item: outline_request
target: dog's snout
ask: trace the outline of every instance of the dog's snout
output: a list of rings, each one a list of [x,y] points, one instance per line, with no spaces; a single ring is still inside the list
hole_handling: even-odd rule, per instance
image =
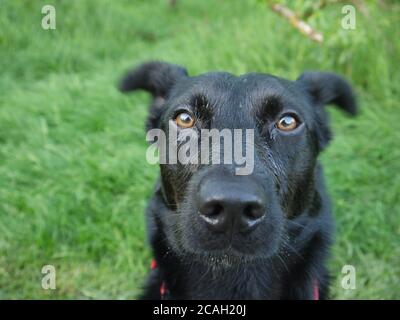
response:
[[[201,185],[198,194],[198,209],[200,217],[204,220],[210,229],[217,232],[224,232],[228,233],[239,232],[244,233],[252,230],[260,223],[264,216],[266,211],[266,200],[261,188],[253,183],[232,180],[228,181],[224,181],[210,180]]]

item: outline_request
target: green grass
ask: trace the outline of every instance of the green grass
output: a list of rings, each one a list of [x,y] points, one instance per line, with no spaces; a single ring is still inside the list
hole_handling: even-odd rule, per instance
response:
[[[359,118],[350,119],[334,109],[330,110],[335,139],[322,157],[337,224],[336,242],[330,264],[333,277],[332,290],[334,298],[400,299],[400,108],[400,57],[400,4],[388,0],[386,7],[368,4],[369,16],[357,13],[357,30],[345,31],[340,27],[341,5],[330,5],[311,19],[310,23],[324,33],[325,41],[321,45],[310,41],[258,1],[179,1],[176,8],[169,7],[167,1],[52,1],[57,11],[57,30],[41,30],[41,7],[50,1],[0,0],[0,298],[135,298],[147,271],[151,255],[145,240],[144,210],[159,169],[145,162],[146,146],[144,128],[148,98],[145,93],[123,97],[115,88],[116,81],[128,67],[154,57],[186,66],[192,75],[212,70],[225,70],[237,74],[252,71],[266,72],[293,79],[306,69],[335,71],[348,77],[355,86],[359,96],[361,111]],[[52,263],[57,268],[57,290],[47,292],[41,288],[41,266]],[[353,264],[357,271],[357,290],[345,290],[340,287],[341,271],[344,264]]]

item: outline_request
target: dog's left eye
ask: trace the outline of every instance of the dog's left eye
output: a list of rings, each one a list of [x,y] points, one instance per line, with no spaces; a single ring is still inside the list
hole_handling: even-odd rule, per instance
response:
[[[181,112],[175,117],[175,121],[178,126],[182,128],[190,128],[194,126],[195,120],[193,116],[187,112]]]
[[[290,115],[285,115],[276,123],[276,127],[280,130],[285,131],[291,131],[295,129],[299,126],[300,123],[298,122],[294,116]]]

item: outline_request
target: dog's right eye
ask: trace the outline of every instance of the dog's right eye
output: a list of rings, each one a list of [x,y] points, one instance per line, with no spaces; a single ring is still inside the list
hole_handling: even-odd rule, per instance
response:
[[[299,123],[294,116],[293,116],[289,114],[288,115],[284,115],[276,124],[276,126],[279,130],[284,131],[291,131],[295,129],[299,126]]]
[[[176,115],[178,116],[175,117],[175,121],[178,126],[182,128],[189,128],[193,127],[195,123],[195,119],[194,118],[190,113],[186,112],[182,112]]]

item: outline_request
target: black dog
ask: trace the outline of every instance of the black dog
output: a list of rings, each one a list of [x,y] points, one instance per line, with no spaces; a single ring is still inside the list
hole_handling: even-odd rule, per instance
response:
[[[147,123],[147,129],[158,128],[168,131],[168,125],[172,123],[177,131],[191,128],[197,131],[204,128],[254,129],[254,171],[248,176],[235,175],[234,165],[203,165],[161,164],[161,177],[147,210],[149,235],[155,261],[142,299],[304,299],[327,298],[329,278],[325,265],[332,240],[333,225],[329,199],[324,185],[322,169],[317,160],[318,155],[332,138],[324,105],[333,103],[352,115],[356,113],[356,104],[353,91],[344,79],[332,73],[306,72],[294,82],[265,74],[249,73],[238,77],[228,73],[214,72],[190,78],[183,67],[160,62],[149,62],[128,73],[121,82],[120,89],[125,92],[140,89],[150,92],[154,98]]]

